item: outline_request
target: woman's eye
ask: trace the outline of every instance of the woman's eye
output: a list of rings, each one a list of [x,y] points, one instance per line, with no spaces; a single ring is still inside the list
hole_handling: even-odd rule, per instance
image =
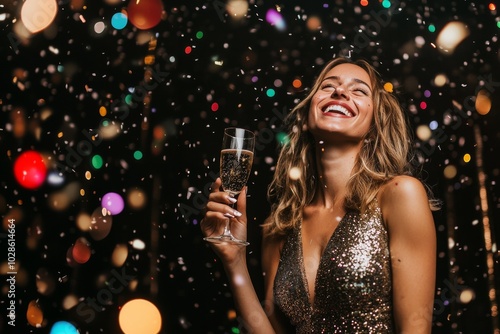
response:
[[[364,89],[360,88],[356,88],[355,87],[354,92],[359,93],[364,95],[368,95],[368,92]]]
[[[334,85],[332,84],[325,84],[321,87],[322,89],[329,88],[334,88]]]

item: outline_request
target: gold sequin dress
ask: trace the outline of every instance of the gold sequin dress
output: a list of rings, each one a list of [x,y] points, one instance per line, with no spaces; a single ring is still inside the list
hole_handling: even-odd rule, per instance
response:
[[[392,285],[388,233],[382,221],[380,209],[378,207],[368,214],[359,214],[355,212],[349,212],[343,217],[328,243],[320,260],[315,285],[315,297],[313,305],[309,302],[308,284],[305,274],[301,237],[301,224],[288,235],[283,248],[274,284],[274,301],[296,329],[296,333],[369,333],[378,334],[393,333],[392,296]]]

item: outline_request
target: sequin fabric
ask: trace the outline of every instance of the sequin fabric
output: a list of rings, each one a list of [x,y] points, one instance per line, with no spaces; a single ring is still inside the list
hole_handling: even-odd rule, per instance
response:
[[[301,223],[298,228],[290,232],[284,244],[274,284],[274,297],[278,306],[296,328],[296,333],[372,333],[376,334],[393,333],[392,298],[392,284],[388,235],[386,228],[383,224],[380,209],[377,207],[369,213],[361,215],[355,212],[346,213],[331,237],[320,260],[315,285],[315,298],[312,306],[309,301],[308,285],[305,273],[301,238]]]

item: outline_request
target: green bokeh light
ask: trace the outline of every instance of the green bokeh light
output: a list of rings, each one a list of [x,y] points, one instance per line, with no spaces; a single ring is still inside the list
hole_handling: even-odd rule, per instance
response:
[[[284,132],[280,132],[276,134],[276,139],[281,145],[285,145],[289,143],[290,140],[289,139],[288,135]]]
[[[100,169],[103,165],[103,160],[101,156],[97,154],[93,156],[91,160],[92,166],[96,169]]]
[[[125,98],[125,102],[129,105],[133,104],[132,103],[132,94],[128,94]]]
[[[140,151],[138,150],[134,152],[133,155],[136,160],[138,160],[142,159],[143,155],[144,154]]]

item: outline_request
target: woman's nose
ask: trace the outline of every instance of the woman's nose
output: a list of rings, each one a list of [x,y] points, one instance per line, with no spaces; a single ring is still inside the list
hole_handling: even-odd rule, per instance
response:
[[[340,86],[335,87],[331,95],[331,97],[335,97],[337,98],[341,97],[347,99],[349,98],[349,94],[347,94],[347,93],[343,86],[339,85]]]

